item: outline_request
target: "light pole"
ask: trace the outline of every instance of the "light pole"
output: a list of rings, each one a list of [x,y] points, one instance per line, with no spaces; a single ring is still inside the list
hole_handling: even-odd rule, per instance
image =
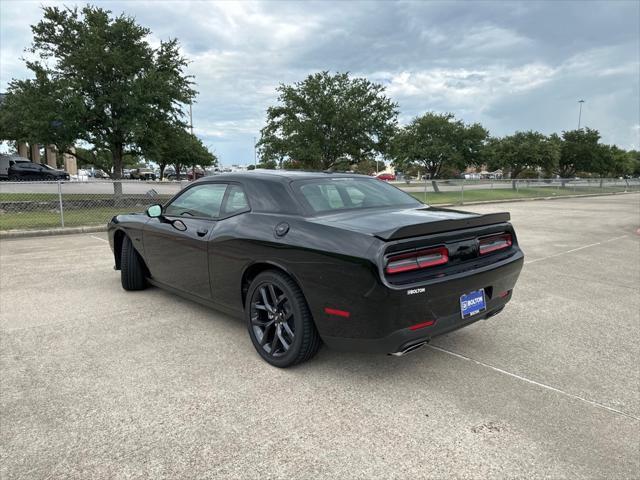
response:
[[[192,137],[193,135],[193,128],[192,109],[192,103],[191,101],[189,105],[190,125],[190,130]],[[193,165],[192,168],[192,180],[196,180],[195,165]]]
[[[578,126],[578,130],[580,129],[581,123],[581,118],[582,106],[584,102],[585,104],[585,100],[581,99],[578,101],[579,105],[579,113]]]
[[[257,153],[256,142],[256,138],[254,135],[253,139],[254,149],[254,169],[257,168]]]
[[[190,123],[190,127],[191,135],[193,135],[193,126],[192,109],[192,103],[190,103],[189,106]]]

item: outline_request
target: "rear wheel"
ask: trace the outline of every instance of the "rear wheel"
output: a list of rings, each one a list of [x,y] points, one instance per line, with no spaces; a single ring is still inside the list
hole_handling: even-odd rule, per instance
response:
[[[264,360],[277,367],[284,368],[309,360],[317,353],[321,342],[306,301],[300,289],[292,279],[278,271],[268,271],[260,274],[253,280],[248,292],[245,309],[247,325],[251,339],[257,351]]]
[[[142,260],[138,252],[135,250],[129,237],[125,236],[122,243],[121,260],[121,283],[123,288],[130,291],[141,290],[146,287],[146,279],[144,273],[144,269]]]

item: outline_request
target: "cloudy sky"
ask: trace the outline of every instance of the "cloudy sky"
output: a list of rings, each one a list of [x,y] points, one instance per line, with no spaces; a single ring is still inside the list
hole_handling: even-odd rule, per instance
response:
[[[417,1],[266,2],[136,1],[121,2],[93,2],[116,13],[126,12],[153,31],[152,42],[177,36],[185,54],[192,62],[188,71],[195,76],[199,93],[193,114],[196,133],[217,153],[224,165],[253,162],[253,138],[264,124],[266,108],[275,102],[277,84],[299,81],[319,70],[344,71],[382,83],[401,109],[401,124],[426,111],[452,112],[468,122],[481,121],[495,136],[530,129],[548,133],[577,128],[579,99],[585,99],[581,124],[600,130],[604,141],[628,148],[640,148],[640,2],[634,0],[600,2],[451,2]],[[52,3],[47,1],[0,0],[0,92],[11,79],[29,76],[20,58],[31,37],[30,26],[41,18],[40,6]],[[58,5],[83,4],[68,1]]]

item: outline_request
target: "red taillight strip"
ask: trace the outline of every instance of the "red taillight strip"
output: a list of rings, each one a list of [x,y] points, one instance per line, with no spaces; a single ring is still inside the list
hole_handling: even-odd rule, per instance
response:
[[[511,234],[502,234],[483,238],[479,240],[479,254],[482,255],[496,251],[508,248],[512,245],[512,238]]]
[[[325,306],[324,311],[325,313],[331,315],[339,316],[345,318],[349,318],[350,316],[350,312],[342,310],[326,307]]]
[[[449,259],[447,247],[436,248],[411,252],[393,256],[388,259],[385,269],[385,273],[392,274],[415,270],[439,265],[447,263]]]
[[[428,327],[434,325],[435,321],[436,320],[433,320],[429,321],[413,325],[408,328],[413,331],[423,328]]]

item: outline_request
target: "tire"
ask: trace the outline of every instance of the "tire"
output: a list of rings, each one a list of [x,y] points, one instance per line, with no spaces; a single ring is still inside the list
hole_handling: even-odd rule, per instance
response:
[[[125,236],[122,243],[121,260],[121,283],[123,288],[128,291],[142,290],[147,286],[142,260],[139,254],[133,246],[131,241],[128,236]]]
[[[249,335],[258,354],[268,363],[279,368],[286,368],[311,359],[318,351],[321,341],[302,291],[292,279],[279,271],[270,270],[259,274],[250,285],[245,302],[245,314]]]

